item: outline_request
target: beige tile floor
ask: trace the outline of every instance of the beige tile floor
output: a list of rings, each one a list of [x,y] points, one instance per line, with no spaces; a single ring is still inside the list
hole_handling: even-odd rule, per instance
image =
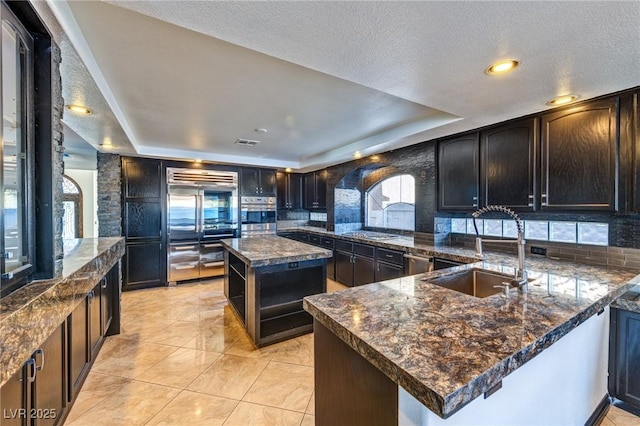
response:
[[[120,335],[108,337],[64,425],[224,425],[228,426],[267,425],[314,425],[313,338],[311,334],[256,350],[227,305],[223,292],[223,280],[217,279],[207,282],[127,292],[122,296],[122,327]],[[345,287],[329,281],[329,291],[335,291]]]
[[[70,426],[99,425],[212,425],[239,426],[262,425],[297,425],[310,426],[314,424],[313,384],[313,340],[311,334],[256,350],[227,305],[221,278],[207,282],[127,292],[122,296],[122,329],[120,335],[107,338],[95,363],[65,423]],[[608,426],[640,426],[640,419],[612,406],[601,425]],[[329,292],[343,289],[343,285],[328,281]]]

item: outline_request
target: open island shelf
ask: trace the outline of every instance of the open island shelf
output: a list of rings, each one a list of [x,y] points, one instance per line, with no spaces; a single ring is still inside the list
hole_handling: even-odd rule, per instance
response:
[[[313,317],[303,309],[303,297],[326,292],[326,259],[332,255],[331,251],[276,236],[245,238],[222,240],[225,247],[225,294],[233,310],[242,322],[255,345],[261,347],[308,333],[313,330]]]

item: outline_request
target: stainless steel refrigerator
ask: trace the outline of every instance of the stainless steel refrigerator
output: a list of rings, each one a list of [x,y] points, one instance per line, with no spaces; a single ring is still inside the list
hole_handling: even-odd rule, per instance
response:
[[[219,241],[224,238],[234,238],[239,236],[238,177],[236,172],[193,169],[167,168],[168,194],[167,222],[169,246],[168,251],[168,282],[173,283],[180,281],[223,275],[224,271],[224,251]]]

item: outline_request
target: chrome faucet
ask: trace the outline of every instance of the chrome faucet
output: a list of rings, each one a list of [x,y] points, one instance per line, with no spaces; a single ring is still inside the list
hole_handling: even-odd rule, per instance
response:
[[[511,243],[517,243],[518,265],[514,275],[514,284],[522,288],[528,281],[525,266],[525,255],[526,243],[524,236],[523,224],[518,215],[512,210],[503,206],[491,205],[482,208],[472,213],[473,219],[473,223],[476,235],[475,245],[476,249],[476,257],[483,258],[482,242]],[[517,228],[517,239],[481,239],[476,223],[476,218],[487,212],[501,212],[506,214],[515,220]]]

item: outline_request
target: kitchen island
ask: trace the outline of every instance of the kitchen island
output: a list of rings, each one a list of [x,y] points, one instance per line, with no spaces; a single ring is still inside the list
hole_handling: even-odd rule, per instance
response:
[[[245,327],[251,339],[257,347],[264,346],[295,337],[312,331],[312,318],[302,307],[302,297],[326,292],[326,259],[332,256],[331,251],[276,236],[241,238],[221,240],[225,251],[224,291],[231,307]]]
[[[335,293],[304,298],[304,308],[314,316],[316,424],[425,424],[584,424],[603,402],[607,392],[607,350],[610,303],[640,280],[634,271],[545,260],[531,260],[527,266],[531,280],[528,292],[511,291],[508,297],[500,293],[484,298],[478,298],[433,284],[433,278],[456,271],[478,268],[505,273],[513,272],[513,265],[484,262],[362,286]]]

